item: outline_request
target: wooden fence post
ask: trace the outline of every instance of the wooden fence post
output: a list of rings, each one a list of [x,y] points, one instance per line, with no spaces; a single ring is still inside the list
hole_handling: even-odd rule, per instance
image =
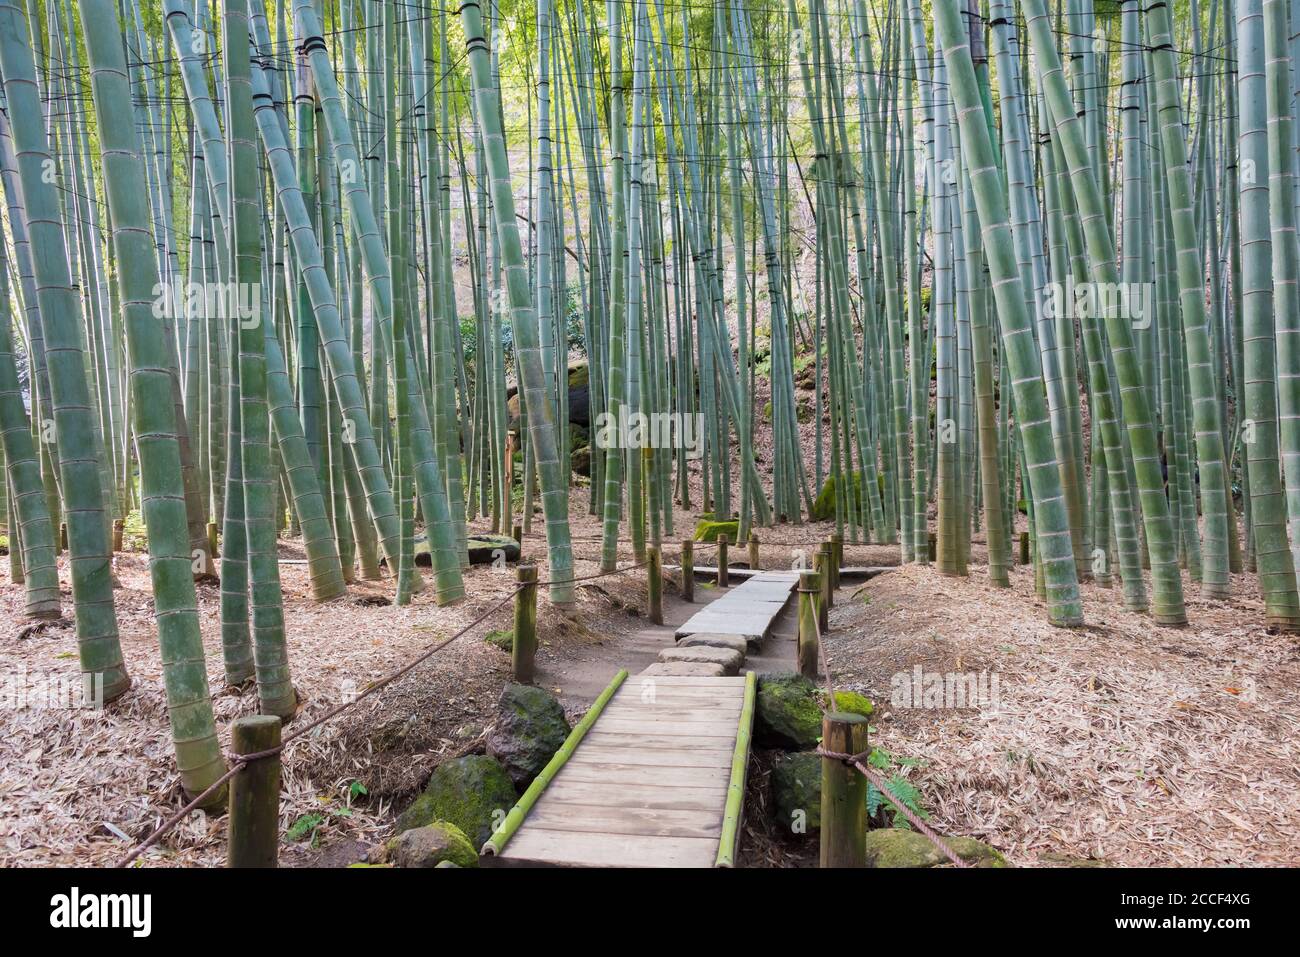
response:
[[[517,582],[522,586],[515,595],[514,631],[512,650],[512,670],[515,681],[524,684],[531,684],[534,676],[534,662],[537,642],[536,631],[538,576],[537,565],[531,564],[519,564],[516,569]]]
[[[817,572],[804,571],[800,573],[798,594],[798,631],[797,654],[798,670],[804,677],[815,680],[818,672],[818,597],[820,593],[822,575]]]
[[[866,866],[865,838],[867,827],[866,802],[868,781],[856,768],[838,758],[822,757],[820,836],[820,866],[824,868],[861,868]],[[868,745],[868,723],[866,718],[856,714],[831,711],[823,716],[822,749],[827,752],[854,755],[864,752]]]
[[[1030,547],[1029,532],[1020,532],[1019,545],[1019,564],[1026,565],[1030,563]]]
[[[717,583],[718,587],[724,588],[729,586],[728,560],[728,540],[725,534],[720,533],[717,537],[718,563]]]
[[[756,534],[751,531],[748,542],[748,561],[750,569],[754,571],[759,571],[759,540]]]
[[[843,564],[843,535],[836,533],[831,535],[832,557],[830,572],[832,577],[831,586],[832,591],[839,587],[840,579],[840,569]]]
[[[830,566],[832,561],[832,551],[829,543],[823,543],[820,547],[817,558],[820,565],[821,579],[819,614],[819,623],[824,633],[829,627],[828,613],[833,605],[833,590],[831,586]]]
[[[523,526],[519,524],[515,524],[512,528],[512,537],[520,547],[522,551]]]
[[[277,866],[279,835],[279,802],[281,761],[278,753],[254,760],[233,776],[229,790],[229,828],[227,866],[233,868],[272,868]],[[278,747],[281,742],[281,719],[266,714],[237,718],[232,729],[232,747],[236,755],[254,754]]]
[[[694,592],[693,541],[689,539],[682,541],[681,550],[682,594],[683,601],[693,602]]]
[[[662,596],[662,562],[660,548],[656,545],[649,545],[647,550],[648,594],[649,616],[652,623],[658,625],[663,625]]]

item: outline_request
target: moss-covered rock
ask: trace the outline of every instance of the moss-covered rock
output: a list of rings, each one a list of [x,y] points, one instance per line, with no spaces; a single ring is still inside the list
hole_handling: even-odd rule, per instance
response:
[[[526,788],[565,742],[571,730],[562,705],[556,698],[544,689],[520,684],[506,684],[499,701],[497,719],[487,738],[487,753],[497,760],[520,791]]]
[[[820,737],[822,724],[822,712],[817,701],[817,688],[811,681],[796,673],[780,673],[759,676],[756,703],[756,728],[755,739],[760,746],[795,751],[810,750],[816,746]]]
[[[456,826],[444,821],[438,821],[428,825],[406,830],[388,842],[387,848],[389,862],[401,868],[430,868],[447,865],[466,868],[478,866],[478,853],[464,833]]]
[[[894,868],[925,868],[949,863],[946,857],[923,835],[903,828],[879,828],[868,831],[866,837],[867,867]],[[978,867],[1007,867],[1006,861],[1000,853],[988,845],[968,837],[944,837],[944,841],[957,857]]]
[[[571,455],[571,470],[575,473],[579,475],[590,477],[591,471],[591,451],[588,446],[584,446],[573,451]]]
[[[827,521],[835,518],[836,498],[836,476],[829,476],[825,481],[814,502],[809,517],[814,521]],[[853,472],[853,493],[856,497],[857,505],[860,516],[862,513],[863,494],[862,485],[863,475],[861,471]]]
[[[508,774],[498,761],[486,755],[470,755],[445,762],[436,768],[425,790],[398,819],[397,828],[400,832],[438,822],[446,822],[454,825],[462,831],[474,847],[481,847],[492,834],[494,824],[503,818],[517,800],[517,793]]]
[[[490,564],[496,560],[498,550],[504,555],[504,560],[508,562],[517,562],[522,554],[519,543],[509,536],[484,533],[469,536],[466,540],[470,564]]]
[[[701,542],[716,542],[720,534],[727,535],[728,541],[734,544],[737,540],[739,523],[737,520],[717,521],[702,519],[697,524],[695,532],[695,540]]]
[[[775,825],[796,836],[803,836],[816,831],[820,826],[821,786],[821,759],[812,751],[779,755],[773,762],[770,777],[772,792],[771,811]]]
[[[874,710],[874,704],[867,698],[857,692],[838,690],[835,693],[835,706],[833,710],[843,713],[851,713],[870,718]],[[826,701],[826,696],[822,694],[822,701]]]
[[[484,642],[508,654],[512,654],[514,637],[513,630],[494,630],[489,632],[484,639]]]
[[[508,562],[517,562],[521,555],[520,544],[508,536],[484,533],[468,536],[467,543],[470,564],[490,564],[496,560],[496,554],[499,549],[504,555],[504,560]],[[414,559],[417,566],[431,567],[431,553],[427,535],[418,535],[414,541]]]

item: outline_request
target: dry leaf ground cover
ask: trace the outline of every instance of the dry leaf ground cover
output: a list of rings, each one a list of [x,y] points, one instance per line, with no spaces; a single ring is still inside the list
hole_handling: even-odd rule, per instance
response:
[[[1234,599],[1207,602],[1188,584],[1188,628],[1163,628],[1122,608],[1119,590],[1083,585],[1087,626],[1069,631],[1048,626],[1028,568],[1014,569],[1012,590],[991,589],[976,565],[969,580],[945,578],[931,567],[907,566],[872,580],[832,612],[827,648],[836,684],[861,690],[877,701],[875,745],[923,762],[905,773],[918,785],[939,828],[992,843],[1015,864],[1056,863],[1066,858],[1103,860],[1118,865],[1295,865],[1300,863],[1300,642],[1266,630],[1254,575],[1233,575]],[[997,674],[996,707],[915,709],[910,692],[898,695],[903,707],[891,703],[891,690],[908,688],[895,675],[914,675],[918,665],[924,674]]]

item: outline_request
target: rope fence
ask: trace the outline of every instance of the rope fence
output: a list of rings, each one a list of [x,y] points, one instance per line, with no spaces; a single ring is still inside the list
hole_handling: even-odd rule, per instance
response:
[[[230,765],[221,776],[167,819],[116,864],[116,869],[129,866],[182,822],[196,809],[201,807],[252,762],[281,755],[289,744],[337,717],[394,682],[408,674],[497,613],[527,588],[555,584],[550,580],[517,585],[451,636],[438,642],[401,667],[369,685],[355,697],[333,707],[310,722],[294,730],[273,748],[228,758]],[[618,575],[645,567],[649,562],[640,563],[567,580],[575,584]]]

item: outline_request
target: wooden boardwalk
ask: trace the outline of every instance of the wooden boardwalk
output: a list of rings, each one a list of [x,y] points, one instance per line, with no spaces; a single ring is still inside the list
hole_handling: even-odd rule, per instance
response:
[[[773,572],[755,575],[709,604],[676,631],[678,638],[692,637],[692,651],[717,654],[719,662],[672,663],[681,674],[655,673],[661,664],[631,678],[623,670],[600,696],[547,767],[530,786],[484,848],[485,862],[518,865],[674,867],[731,866],[736,852],[752,729],[756,682],[754,673],[719,677],[719,670],[738,670],[744,656],[736,649],[762,640],[791,597],[797,573]],[[709,637],[735,647],[708,646]]]

